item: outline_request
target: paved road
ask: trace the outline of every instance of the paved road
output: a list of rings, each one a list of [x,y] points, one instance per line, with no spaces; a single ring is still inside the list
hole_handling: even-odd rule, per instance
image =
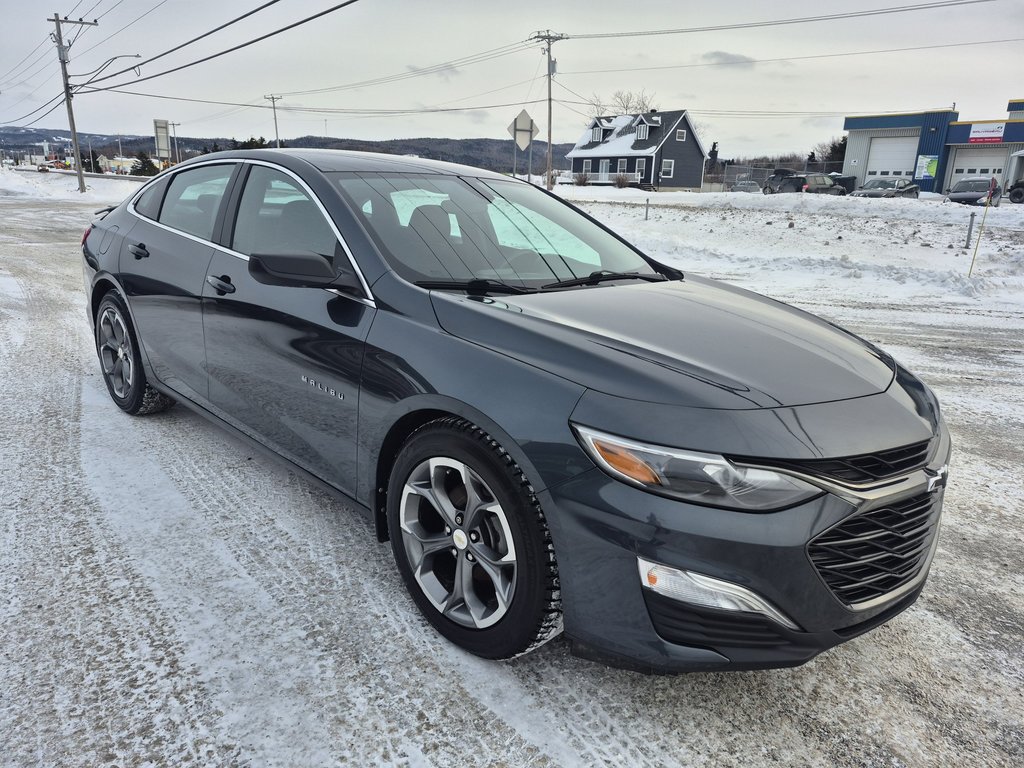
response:
[[[418,617],[393,568],[389,553],[358,515],[181,407],[145,420],[125,416],[108,402],[83,314],[78,242],[93,205],[41,203],[0,195],[0,766],[299,766],[303,765],[524,766],[1007,766],[1024,764],[1024,609],[1020,447],[1024,439],[1024,319],[950,316],[941,328],[911,308],[861,305],[813,307],[884,343],[937,387],[954,435],[956,458],[942,539],[929,585],[917,606],[894,621],[795,670],[650,678],[573,659],[560,641],[513,663],[488,663],[466,656],[440,641]]]

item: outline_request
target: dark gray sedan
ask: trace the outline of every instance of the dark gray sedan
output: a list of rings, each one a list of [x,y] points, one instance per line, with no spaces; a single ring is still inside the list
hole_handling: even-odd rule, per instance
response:
[[[920,191],[919,185],[914,184],[910,179],[888,177],[871,179],[850,194],[854,197],[887,198],[901,197],[918,198]]]
[[[986,177],[969,177],[958,180],[951,189],[947,190],[947,197],[949,201],[968,205],[991,206],[998,207],[1002,197],[1002,189],[995,179]]]
[[[381,541],[390,540],[397,568],[421,614],[448,640],[481,657],[510,659],[564,632],[575,653],[648,672],[793,666],[885,622],[911,605],[922,590],[936,546],[950,444],[933,392],[886,353],[830,323],[753,293],[681,272],[646,255],[576,208],[532,185],[473,168],[386,155],[308,150],[262,150],[207,154],[165,172],[91,224],[82,241],[87,305],[101,371],[115,406],[139,416],[181,403],[283,460],[369,517]]]

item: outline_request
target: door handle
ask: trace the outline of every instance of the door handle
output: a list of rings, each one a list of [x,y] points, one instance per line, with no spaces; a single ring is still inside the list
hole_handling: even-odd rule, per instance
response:
[[[138,260],[149,257],[150,254],[143,243],[133,244],[130,243],[127,250]]]
[[[224,275],[221,276],[209,275],[206,278],[206,282],[212,286],[216,290],[217,294],[221,296],[235,292],[236,288],[231,282],[230,276]]]

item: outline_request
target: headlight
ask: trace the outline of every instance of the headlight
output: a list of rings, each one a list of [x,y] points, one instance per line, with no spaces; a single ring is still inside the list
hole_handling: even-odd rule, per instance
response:
[[[721,456],[639,443],[578,425],[573,425],[579,439],[588,453],[603,470],[614,477],[653,493],[704,505],[747,511],[770,511],[803,502],[823,493],[821,489],[795,477],[772,470],[735,464]]]

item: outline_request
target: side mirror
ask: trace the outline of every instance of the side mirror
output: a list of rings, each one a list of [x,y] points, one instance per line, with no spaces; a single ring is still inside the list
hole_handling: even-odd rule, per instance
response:
[[[287,287],[311,287],[326,288],[331,287],[344,288],[359,284],[352,272],[346,269],[340,276],[331,261],[322,255],[310,252],[288,252],[290,253],[252,254],[249,258],[248,272],[258,282],[268,285]],[[352,279],[346,281],[346,275]]]

